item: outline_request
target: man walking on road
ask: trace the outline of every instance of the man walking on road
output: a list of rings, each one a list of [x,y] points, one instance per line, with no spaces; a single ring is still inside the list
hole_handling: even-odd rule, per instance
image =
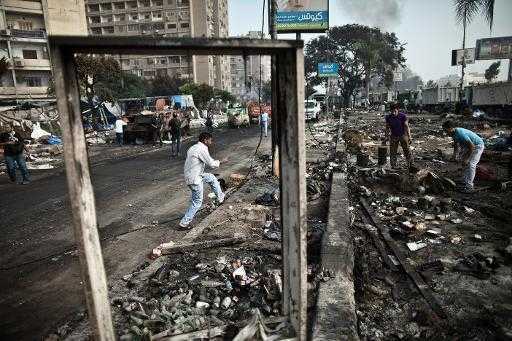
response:
[[[462,163],[465,168],[463,175],[464,188],[461,190],[466,193],[471,193],[474,189],[474,180],[476,172],[476,168],[479,161],[484,150],[484,142],[482,138],[470,130],[455,126],[454,122],[450,121],[443,122],[443,128],[448,135],[452,136],[454,143],[454,150],[452,160],[456,161],[461,159]]]
[[[265,111],[264,111],[260,114],[259,118],[261,130],[264,132],[265,137],[268,137],[268,124],[269,116],[267,112]]]
[[[407,117],[405,113],[399,111],[399,105],[395,103],[391,105],[391,113],[385,116],[386,128],[386,140],[390,140],[390,163],[392,168],[397,168],[397,158],[398,144],[401,144],[404,155],[407,160],[409,169],[411,169],[412,163],[412,158],[409,146],[411,142],[411,135]]]
[[[217,179],[212,173],[204,173],[205,166],[212,168],[218,168],[220,165],[220,161],[214,159],[210,156],[208,148],[212,143],[212,134],[204,132],[200,134],[198,143],[189,148],[186,159],[184,169],[185,180],[191,191],[191,202],[184,216],[179,223],[180,227],[187,228],[202,205],[203,199],[203,189],[204,183],[209,184],[216,196],[219,203],[223,202],[225,196]]]
[[[174,157],[179,156],[180,152],[181,134],[181,122],[179,118],[177,113],[173,113],[172,118],[169,123],[169,130],[171,134],[171,156]]]
[[[9,126],[7,131],[0,135],[0,147],[3,147],[4,151],[4,155],[8,174],[11,181],[16,183],[16,166],[20,169],[22,177],[22,182],[19,184],[28,184],[30,181],[28,170],[26,166],[25,157],[23,153],[25,146],[24,141],[21,135],[15,132],[12,127]]]
[[[124,145],[123,144],[123,131],[124,133],[123,127],[127,125],[127,124],[124,119],[124,117],[118,117],[115,123],[116,143],[117,141],[118,146]]]

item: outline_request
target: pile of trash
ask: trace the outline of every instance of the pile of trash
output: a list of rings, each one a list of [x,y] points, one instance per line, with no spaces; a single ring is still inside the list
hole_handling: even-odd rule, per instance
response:
[[[168,259],[160,257],[149,266],[123,278],[129,291],[124,295],[112,298],[114,310],[122,315],[122,340],[129,340],[164,332],[168,335],[182,334],[205,329],[229,326],[238,330],[241,326],[234,323],[251,319],[256,308],[264,316],[280,316],[282,285],[280,261],[271,255],[257,254],[239,256],[233,252],[225,252],[212,261],[203,260],[195,253],[188,252],[182,255],[176,255]]]

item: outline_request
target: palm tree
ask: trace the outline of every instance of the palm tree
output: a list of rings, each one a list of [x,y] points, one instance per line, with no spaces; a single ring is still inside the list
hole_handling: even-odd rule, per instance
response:
[[[465,50],[466,42],[466,29],[468,24],[470,24],[474,17],[479,13],[483,14],[485,18],[489,25],[490,30],[492,31],[493,22],[494,16],[494,10],[495,0],[454,0],[457,21],[463,25],[463,38],[462,49]],[[460,101],[462,101],[463,93],[463,87],[465,68],[466,66],[465,61],[465,57],[462,60],[462,71],[460,89]]]

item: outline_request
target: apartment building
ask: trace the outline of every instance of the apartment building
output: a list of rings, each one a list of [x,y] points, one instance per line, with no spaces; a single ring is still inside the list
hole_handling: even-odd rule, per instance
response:
[[[261,71],[261,81],[262,85],[271,79],[271,60],[270,56],[249,56],[244,59],[243,56],[230,56],[231,72],[231,92],[237,97],[246,100],[257,100],[259,93],[260,69]],[[242,38],[261,39],[261,32],[255,31],[251,31],[247,34],[240,37]]]
[[[107,0],[86,0],[86,8],[89,31],[92,35],[153,36],[164,37],[213,37],[222,38],[228,36],[228,0],[127,0],[123,1]],[[205,83],[220,89],[230,90],[231,86],[230,80],[229,61],[228,57],[222,56],[159,55],[155,56],[142,56],[122,55],[114,57],[120,59],[122,69],[148,79],[160,75],[167,75],[189,80],[199,83]]]
[[[0,0],[0,58],[5,57],[8,63],[8,69],[0,75],[0,101],[9,102],[18,100],[29,101],[35,101],[48,99],[47,89],[51,78],[51,66],[48,47],[47,34],[73,34],[78,35],[87,34],[87,29],[85,17],[85,9],[83,0]]]

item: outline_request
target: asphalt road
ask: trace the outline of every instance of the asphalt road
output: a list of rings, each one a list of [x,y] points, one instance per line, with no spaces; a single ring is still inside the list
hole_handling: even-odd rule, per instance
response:
[[[29,340],[40,339],[85,309],[85,305],[78,258],[74,249],[74,240],[65,174],[61,171],[40,171],[34,176],[35,180],[27,186],[9,184],[6,177],[0,179],[0,224],[2,236],[0,240],[0,277],[0,340]],[[92,159],[92,178],[95,191],[99,225],[106,271],[110,282],[134,270],[144,259],[147,253],[160,242],[179,239],[186,233],[177,229],[177,223],[188,203],[189,193],[182,176],[184,159],[169,159],[169,146],[129,157],[105,159],[104,153],[101,162],[95,163]],[[228,158],[228,162],[217,171],[222,176],[248,168],[259,139],[259,129],[254,127],[250,129],[224,129],[216,132],[212,155],[219,159]],[[270,151],[270,138],[264,140],[261,150]]]

